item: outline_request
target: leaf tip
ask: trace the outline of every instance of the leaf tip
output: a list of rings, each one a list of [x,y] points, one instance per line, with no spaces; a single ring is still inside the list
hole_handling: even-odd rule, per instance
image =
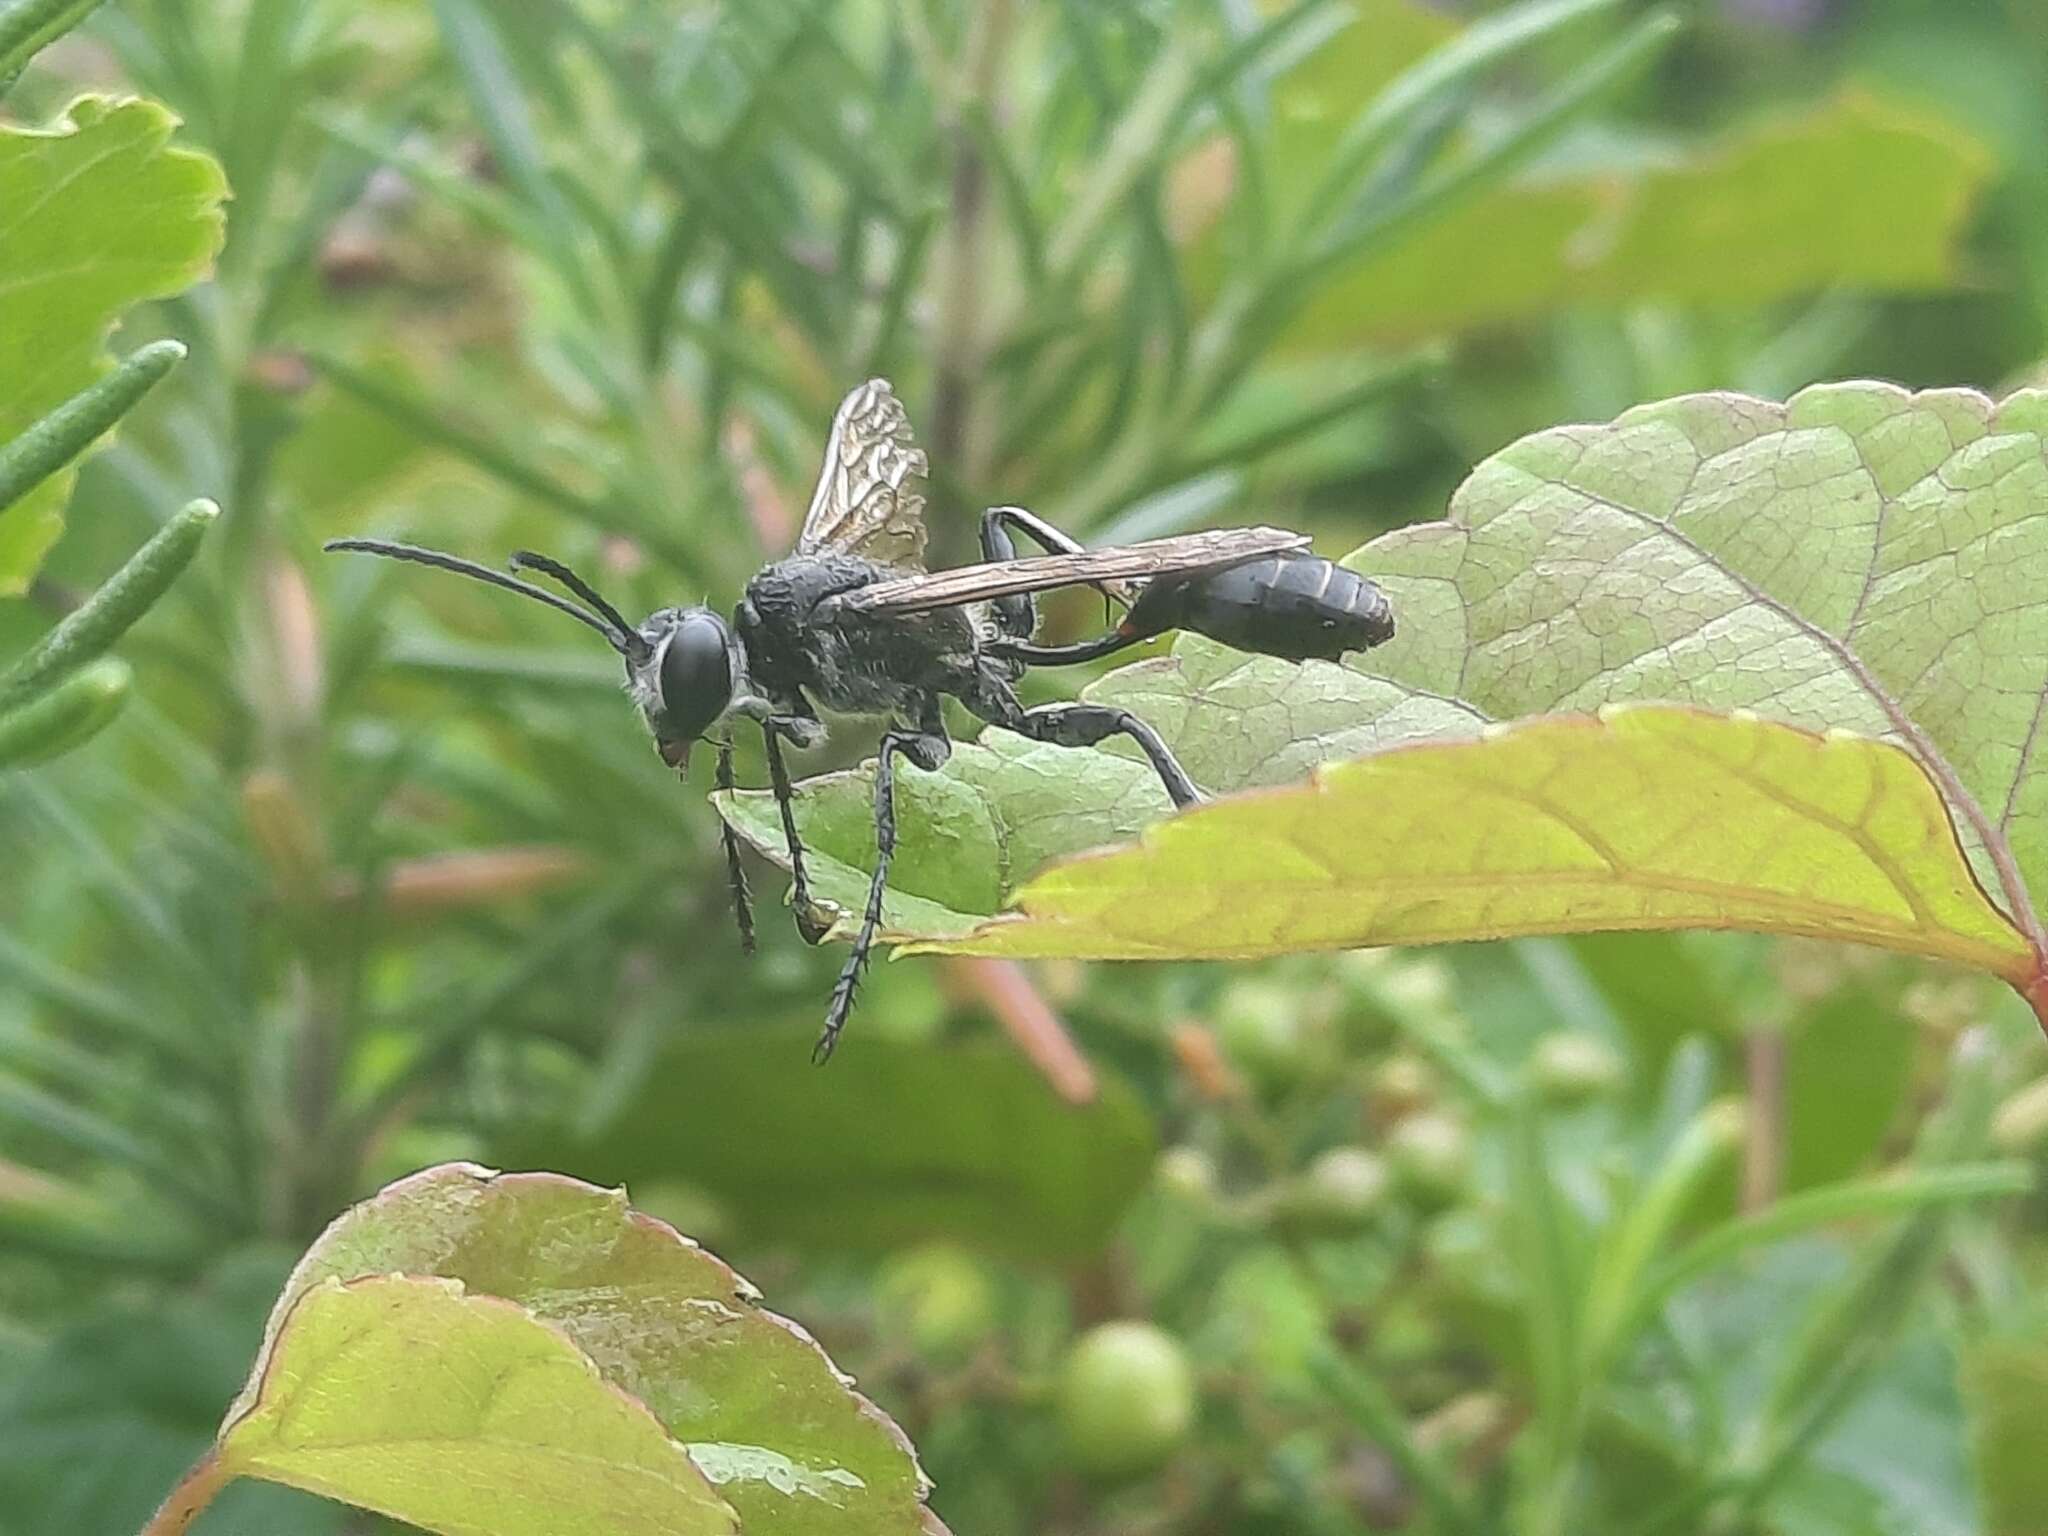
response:
[[[138,347],[130,357],[130,361],[157,364],[167,368],[181,361],[189,355],[189,347],[182,341],[175,338],[163,338]]]
[[[94,698],[105,701],[125,695],[132,683],[132,670],[126,662],[116,657],[102,657],[83,668],[73,681],[73,687]]]

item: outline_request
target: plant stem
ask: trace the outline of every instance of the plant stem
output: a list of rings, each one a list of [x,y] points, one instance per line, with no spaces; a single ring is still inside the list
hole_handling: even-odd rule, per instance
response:
[[[1778,1197],[1784,1174],[1786,1038],[1780,1029],[1766,1025],[1754,1029],[1745,1041],[1745,1068],[1749,1100],[1744,1120],[1745,1130],[1741,1204],[1744,1215],[1753,1215],[1769,1207]]]
[[[1446,1532],[1477,1533],[1486,1527],[1441,1463],[1415,1440],[1407,1419],[1377,1381],[1326,1343],[1313,1349],[1308,1356],[1309,1371],[1321,1387],[1348,1413],[1354,1423],[1394,1461],[1432,1513],[1438,1527]]]
[[[2044,1035],[2048,1035],[2048,954],[2039,956],[2034,977],[2019,990],[2034,1012],[2041,1025]]]
[[[193,1465],[173,1489],[141,1531],[140,1536],[181,1536],[218,1493],[232,1478],[233,1474],[219,1461],[216,1449],[210,1448]]]

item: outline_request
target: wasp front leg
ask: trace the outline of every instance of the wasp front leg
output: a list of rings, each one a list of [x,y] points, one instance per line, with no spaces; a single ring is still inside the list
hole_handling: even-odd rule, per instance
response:
[[[781,749],[784,739],[801,748],[816,744],[823,736],[823,724],[812,717],[797,715],[769,715],[761,721],[772,790],[783,829],[792,878],[792,903],[796,928],[807,943],[821,944],[829,931],[832,919],[822,915],[810,892],[801,837],[796,824],[794,788]]]
[[[751,896],[737,836],[730,822],[721,819],[721,835],[727,866],[728,881],[743,952],[751,956],[757,947]],[[729,733],[718,737],[715,782],[719,790],[729,792],[736,788],[732,740]]]
[[[894,758],[899,753],[921,770],[936,771],[949,759],[952,743],[945,734],[934,698],[921,714],[917,730],[890,730],[884,735],[878,752],[874,785],[874,821],[876,841],[876,860],[861,924],[850,955],[834,987],[823,1032],[813,1052],[813,1061],[821,1063],[832,1054],[850,1013],[882,919],[888,873],[896,845],[896,820],[893,800]]]

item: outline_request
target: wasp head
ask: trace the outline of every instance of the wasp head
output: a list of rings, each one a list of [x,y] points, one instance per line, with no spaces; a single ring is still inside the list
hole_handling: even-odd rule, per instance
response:
[[[687,764],[690,746],[716,723],[734,700],[739,674],[737,646],[732,629],[723,617],[708,607],[659,610],[634,631],[640,645],[627,654],[628,688],[655,733],[663,758],[679,770]]]
[[[422,564],[497,586],[564,612],[602,635],[625,660],[628,690],[652,728],[663,759],[679,769],[686,766],[691,744],[718,721],[733,700],[741,673],[739,648],[729,625],[716,612],[704,607],[659,610],[638,626],[630,625],[612,604],[567,566],[551,557],[522,550],[510,557],[513,571],[535,571],[556,581],[582,601],[581,605],[513,576],[443,552],[380,540],[347,538],[328,541],[326,549],[362,552]]]

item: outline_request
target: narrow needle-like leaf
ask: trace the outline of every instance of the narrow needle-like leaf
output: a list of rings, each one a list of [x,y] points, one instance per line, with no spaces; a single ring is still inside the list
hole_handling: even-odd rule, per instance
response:
[[[128,695],[130,668],[116,658],[102,658],[17,708],[0,713],[0,768],[40,761],[69,750],[94,735],[115,717]]]
[[[100,4],[103,0],[21,0],[0,13],[0,92],[4,92],[36,52],[74,28]]]
[[[164,340],[141,347],[109,374],[43,416],[20,435],[0,447],[0,513],[84,451],[124,415],[187,354],[185,346],[176,340]]]
[[[211,501],[198,499],[181,510],[77,610],[73,611],[0,678],[0,712],[14,710],[65,676],[101,655],[161,597],[196,554],[207,527],[219,516],[219,507]]]

